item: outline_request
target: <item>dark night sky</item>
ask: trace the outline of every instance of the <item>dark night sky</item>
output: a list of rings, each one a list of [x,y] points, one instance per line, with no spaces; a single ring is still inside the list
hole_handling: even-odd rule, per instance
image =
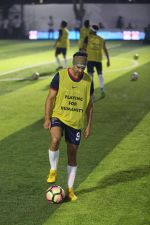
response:
[[[150,5],[150,0],[84,0],[84,3],[127,3],[131,4],[140,3],[149,3]],[[0,5],[12,5],[16,3],[19,4],[21,3],[26,4],[31,4],[36,3],[34,4],[39,4],[40,0],[0,0]],[[56,3],[63,4],[68,4],[74,2],[71,0],[42,0],[44,4],[52,4]],[[77,2],[79,2],[78,0]]]

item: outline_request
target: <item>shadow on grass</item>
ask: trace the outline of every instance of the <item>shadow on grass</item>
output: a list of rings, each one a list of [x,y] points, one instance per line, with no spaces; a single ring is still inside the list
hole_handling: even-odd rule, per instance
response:
[[[48,155],[49,135],[47,131],[43,130],[42,124],[44,122],[41,120],[8,137],[0,142],[0,165],[0,207],[1,215],[0,224],[11,225],[39,225],[45,222],[48,218],[61,205],[48,205],[45,199],[45,192],[48,186],[46,183],[46,176],[49,168]],[[137,82],[129,82],[128,73],[106,85],[106,89],[107,97],[102,101],[98,101],[95,103],[95,107],[93,119],[93,126],[91,138],[86,141],[82,140],[78,155],[78,164],[79,172],[76,181],[75,188],[79,186],[81,182],[83,182],[91,172],[113,149],[126,135],[133,130],[136,125],[140,122],[150,109],[149,75],[143,73],[143,78]],[[140,168],[133,168],[128,171],[123,171],[105,178],[100,182],[99,186],[94,188],[104,188],[118,183],[125,182],[147,175],[150,171],[149,167]],[[66,168],[67,163],[65,145],[63,140],[60,147],[60,161],[58,171],[58,180],[56,184],[66,188]],[[96,97],[100,94],[98,89],[96,91]],[[139,70],[144,70],[142,66]],[[93,190],[85,190],[89,192]]]
[[[28,74],[17,80],[13,80],[13,77],[11,81],[11,76],[9,81],[9,79],[6,81],[1,81],[0,79],[0,96],[3,95],[14,92],[15,91],[19,89],[24,88],[24,86],[28,85],[32,85],[36,83],[37,82],[38,82],[43,79],[49,79],[49,84],[52,77],[51,77],[54,73],[55,75],[56,70],[54,70],[50,72],[49,71],[41,72],[40,75],[40,79],[33,79],[32,74],[33,76],[33,72],[29,72]],[[43,88],[43,91],[47,90],[48,92],[48,84],[47,86]],[[16,78],[20,78],[18,77],[16,76]]]
[[[116,185],[120,184],[121,183],[126,183],[131,181],[136,180],[143,177],[150,175],[150,165],[143,165],[145,166],[134,168],[130,168],[129,170],[121,171],[118,172],[105,177],[102,179],[101,180],[97,186],[91,188],[83,189],[82,190],[77,192],[77,194],[83,194],[95,191],[101,189]]]

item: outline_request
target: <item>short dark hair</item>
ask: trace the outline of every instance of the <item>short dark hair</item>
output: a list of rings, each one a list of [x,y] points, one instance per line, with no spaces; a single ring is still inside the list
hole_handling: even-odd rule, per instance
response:
[[[61,23],[61,26],[65,28],[66,26],[67,28],[67,22],[63,20]]]
[[[75,56],[87,57],[88,56],[87,53],[79,51],[77,52],[73,55],[73,59]]]
[[[90,25],[90,21],[89,20],[85,20],[84,22],[84,26],[87,27],[91,26]]]

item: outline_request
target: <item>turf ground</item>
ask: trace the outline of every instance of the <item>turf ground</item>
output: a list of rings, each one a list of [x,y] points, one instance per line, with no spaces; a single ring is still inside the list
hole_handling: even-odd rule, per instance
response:
[[[49,205],[45,199],[45,190],[47,189],[46,178],[49,168],[48,156],[49,138],[49,133],[42,128],[45,101],[48,91],[48,86],[57,66],[55,62],[53,44],[46,41],[0,41],[0,146],[0,225],[88,225],[150,225],[150,104],[150,46],[144,46],[139,42],[107,42],[111,58],[111,68],[105,68],[106,61],[104,59],[104,74],[105,80],[106,98],[102,100],[99,99],[100,95],[97,77],[95,73],[95,97],[93,121],[93,128],[91,136],[87,141],[82,140],[78,156],[78,172],[75,186],[75,190],[79,198],[77,202],[71,203],[71,202],[58,205]],[[66,189],[66,157],[65,142],[62,140],[57,184]],[[137,71],[140,75],[138,81],[129,81],[133,71]],[[77,44],[73,42],[68,54],[69,59],[77,49]],[[36,81],[31,80],[32,73],[37,71],[40,73],[40,79]],[[134,60],[133,55],[139,53],[139,60]]]

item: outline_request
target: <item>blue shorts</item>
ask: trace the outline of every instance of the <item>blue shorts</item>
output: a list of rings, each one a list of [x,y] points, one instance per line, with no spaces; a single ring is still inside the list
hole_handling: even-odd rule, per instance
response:
[[[65,56],[66,56],[67,49],[65,48],[56,48],[55,55],[57,55],[61,54]]]
[[[78,145],[80,144],[81,136],[81,129],[75,129],[65,124],[57,118],[55,117],[54,116],[51,120],[51,127],[55,127],[57,126],[62,128],[62,136],[64,132],[65,136],[65,141],[70,143],[73,144]]]
[[[94,66],[96,68],[97,74],[102,74],[102,63],[100,62],[88,61],[87,66],[87,71],[89,74],[93,74],[94,72]]]

